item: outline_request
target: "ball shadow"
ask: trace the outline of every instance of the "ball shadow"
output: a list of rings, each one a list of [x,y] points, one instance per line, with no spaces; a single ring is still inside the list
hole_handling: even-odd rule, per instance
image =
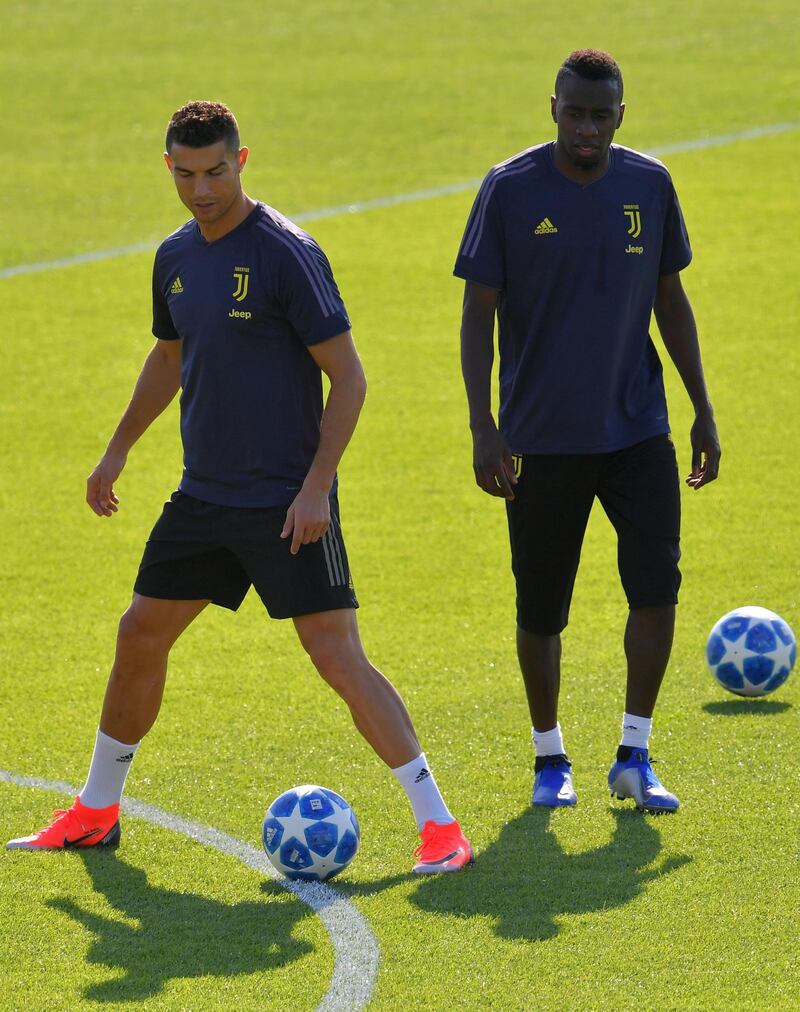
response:
[[[419,879],[411,871],[382,877],[380,879],[365,881],[355,881],[346,878],[336,877],[325,880],[322,885],[331,887],[337,895],[348,899],[363,896],[372,896],[387,889]],[[262,893],[269,896],[277,896],[289,890],[293,892],[296,885],[305,885],[301,883],[294,883],[289,880],[282,884],[275,880],[266,880],[259,886]]]
[[[709,714],[717,716],[735,716],[739,715],[760,716],[782,713],[792,708],[790,703],[781,701],[769,700],[757,697],[732,700],[723,700],[705,703],[702,707],[703,711]]]

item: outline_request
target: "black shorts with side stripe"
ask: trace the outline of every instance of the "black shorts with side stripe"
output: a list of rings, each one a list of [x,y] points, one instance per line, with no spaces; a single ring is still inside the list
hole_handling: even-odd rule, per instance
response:
[[[556,635],[566,626],[585,531],[594,499],[598,499],[618,534],[618,570],[630,609],[676,604],[680,585],[680,492],[675,450],[668,435],[660,435],[611,453],[563,455],[527,455],[517,458],[518,478],[514,500],[506,502],[514,573],[517,591],[517,625],[525,631],[542,635]]]
[[[153,598],[173,600],[209,600],[215,604],[236,611],[253,584],[272,618],[288,618],[324,611],[358,607],[341,530],[337,497],[331,496],[331,524],[325,535],[317,542],[301,546],[296,556],[290,553],[291,538],[280,538],[288,507],[242,508],[209,504],[179,491],[172,494],[148,539],[134,588],[136,593]]]

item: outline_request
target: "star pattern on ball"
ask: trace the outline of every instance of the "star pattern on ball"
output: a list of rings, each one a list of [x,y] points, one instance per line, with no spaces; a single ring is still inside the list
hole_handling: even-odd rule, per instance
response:
[[[793,663],[794,646],[791,642],[787,643],[778,638],[778,642],[775,650],[771,652],[771,656],[774,662],[775,671],[782,671],[791,668]]]
[[[352,830],[351,816],[349,810],[343,810],[334,805],[333,815],[327,815],[322,819],[305,818],[297,810],[287,822],[287,831],[303,842],[313,850],[314,830],[332,825],[336,828],[335,841],[339,841],[348,829]],[[335,849],[335,843],[331,849]]]
[[[744,661],[749,658],[761,656],[758,652],[747,648],[744,642],[745,636],[740,637],[736,642],[731,642],[723,636],[722,640],[725,650],[725,652],[717,662],[717,666],[721,667],[726,664],[732,664],[740,674],[744,675]]]

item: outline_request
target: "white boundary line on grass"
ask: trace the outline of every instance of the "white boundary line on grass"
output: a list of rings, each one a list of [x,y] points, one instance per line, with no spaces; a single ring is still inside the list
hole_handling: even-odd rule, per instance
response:
[[[149,804],[126,797],[122,803],[122,810],[127,814],[183,835],[240,861],[250,868],[275,880],[318,914],[330,937],[335,953],[335,965],[330,987],[318,1008],[319,1012],[347,1012],[364,1008],[372,996],[379,963],[379,952],[377,942],[366,920],[351,903],[326,884],[289,881],[281,876],[270,864],[264,852],[219,830],[189,821]],[[78,792],[66,783],[23,776],[0,769],[0,781],[23,787],[47,790],[73,796]]]
[[[477,188],[481,182],[479,178],[442,186],[297,213],[291,217],[296,223],[303,223],[397,205],[431,199],[463,192]],[[706,149],[793,131],[800,129],[800,122],[786,122],[759,126],[732,133],[681,141],[652,148],[644,153],[657,157]],[[159,243],[143,242],[99,251],[88,252],[54,260],[5,267],[0,269],[0,279],[110,259],[136,253],[154,251]]]

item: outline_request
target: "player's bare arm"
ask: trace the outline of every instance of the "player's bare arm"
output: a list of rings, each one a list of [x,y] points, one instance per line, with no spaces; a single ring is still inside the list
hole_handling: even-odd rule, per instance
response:
[[[712,481],[718,476],[721,452],[714,415],[705,381],[695,319],[688,297],[682,285],[679,272],[659,278],[654,308],[655,315],[664,344],[681,378],[694,407],[695,417],[690,436],[692,451],[691,472],[685,481],[691,488],[698,489]]]
[[[461,362],[469,409],[470,427],[473,438],[473,465],[476,482],[481,489],[491,495],[510,499],[514,498],[513,486],[516,482],[510,451],[499,431],[491,412],[491,377],[494,354],[494,321],[499,293],[497,289],[466,281],[462,311],[461,342]]]
[[[325,533],[330,523],[329,496],[338,465],[354,431],[366,394],[366,378],[350,330],[328,340],[308,347],[309,352],[330,381],[330,388],[322,417],[319,446],[300,491],[289,507],[281,537],[286,538],[292,535],[291,552],[296,555],[302,545],[318,541]]]
[[[98,516],[111,516],[118,510],[119,500],[114,489],[114,484],[124,467],[131,447],[172,401],[180,386],[181,358],[181,341],[158,341],[148,355],[138,378],[130,401],[101,459],[87,480],[86,502]]]

